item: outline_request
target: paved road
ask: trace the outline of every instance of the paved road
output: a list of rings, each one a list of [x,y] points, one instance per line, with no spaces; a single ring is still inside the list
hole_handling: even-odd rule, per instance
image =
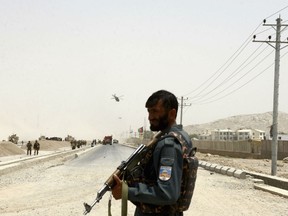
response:
[[[185,215],[189,216],[206,215],[283,215],[287,215],[288,209],[288,199],[287,199],[254,189],[252,181],[248,179],[242,180],[232,177],[225,176],[220,174],[210,172],[199,167],[198,173],[198,177],[195,191],[191,206],[187,213]],[[133,150],[124,148],[118,145],[108,146],[99,150],[96,161],[100,161],[106,163],[109,161],[117,163],[122,160],[127,158],[131,154]],[[98,157],[100,152],[104,157]]]
[[[90,203],[94,200],[97,190],[101,187],[103,183],[121,162],[126,159],[134,151],[132,149],[118,145],[100,145],[95,147],[90,151],[71,161],[65,162],[61,161],[61,158],[52,162],[37,163],[33,166],[0,177],[0,216],[26,216],[30,215],[59,216],[67,215],[71,216],[82,215],[84,209],[82,203],[86,202]],[[287,215],[288,209],[288,199],[283,198],[275,195],[254,189],[251,181],[247,180],[243,180],[214,173],[199,168],[195,192],[190,209],[185,214],[185,216],[218,215],[224,216],[239,215],[273,215],[282,216]],[[109,194],[105,194],[102,201],[94,207],[89,215],[107,215],[107,205]],[[112,215],[116,216],[120,215],[121,208],[120,201],[112,201]],[[134,207],[130,202],[128,215],[133,216]]]

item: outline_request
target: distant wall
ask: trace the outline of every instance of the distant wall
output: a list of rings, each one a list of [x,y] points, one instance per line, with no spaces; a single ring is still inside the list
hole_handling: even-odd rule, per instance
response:
[[[261,143],[261,154],[263,157],[264,158],[271,158],[272,150],[271,151],[272,141],[270,140],[263,140]],[[286,157],[288,157],[288,141],[282,141],[278,140],[278,159],[282,159]]]
[[[226,156],[246,158],[262,158],[271,159],[271,148],[272,142],[271,140],[253,141],[252,142],[246,141],[211,141],[193,140],[193,146],[197,147],[198,151],[204,153],[208,153],[221,155]],[[288,157],[288,141],[278,141],[278,160],[282,160],[283,158]]]

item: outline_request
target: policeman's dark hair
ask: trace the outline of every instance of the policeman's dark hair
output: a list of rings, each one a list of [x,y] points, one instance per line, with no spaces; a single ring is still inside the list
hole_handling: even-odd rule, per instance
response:
[[[178,101],[175,95],[172,93],[168,91],[164,90],[160,90],[158,91],[153,93],[148,99],[145,105],[146,108],[152,107],[156,105],[160,99],[161,100],[162,100],[163,105],[167,112],[168,111],[172,109],[175,109],[176,111],[176,115],[177,117],[178,105]]]

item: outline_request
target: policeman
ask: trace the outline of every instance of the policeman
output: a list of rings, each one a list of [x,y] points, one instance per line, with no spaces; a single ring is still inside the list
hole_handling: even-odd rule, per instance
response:
[[[183,169],[183,154],[181,145],[178,140],[170,136],[163,136],[163,138],[158,141],[148,162],[144,167],[142,175],[144,175],[143,181],[128,185],[128,200],[129,200],[136,205],[134,216],[183,216],[183,208],[179,209],[177,203],[183,193],[184,188],[181,189],[181,184]],[[175,95],[165,90],[159,90],[151,95],[148,99],[145,106],[147,108],[151,131],[160,131],[164,134],[175,132],[183,137],[189,148],[192,148],[192,143],[187,133],[183,131],[181,126],[176,125],[176,120],[178,108],[178,102]],[[112,188],[112,194],[115,199],[122,199],[122,181],[115,175],[113,176],[117,186]],[[189,206],[191,199],[189,199],[187,205]]]
[[[34,151],[34,155],[38,155],[40,149],[40,145],[38,141],[36,140],[33,147]]]
[[[26,143],[27,151],[27,155],[31,155],[32,148],[32,144],[29,140],[27,144]]]

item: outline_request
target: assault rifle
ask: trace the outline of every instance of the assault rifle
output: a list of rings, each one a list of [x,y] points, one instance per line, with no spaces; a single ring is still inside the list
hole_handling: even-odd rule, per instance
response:
[[[114,181],[113,176],[116,175],[120,178],[122,178],[124,172],[126,171],[130,171],[137,166],[140,161],[145,155],[148,149],[149,149],[154,146],[154,145],[158,140],[161,136],[163,132],[160,131],[154,135],[152,140],[147,144],[146,145],[142,144],[131,154],[127,160],[122,162],[113,173],[105,182],[102,187],[98,190],[96,198],[92,204],[90,205],[86,203],[84,203],[85,210],[83,214],[85,215],[89,213],[96,203],[100,202],[100,201],[106,192],[110,190],[115,186],[115,182]]]

